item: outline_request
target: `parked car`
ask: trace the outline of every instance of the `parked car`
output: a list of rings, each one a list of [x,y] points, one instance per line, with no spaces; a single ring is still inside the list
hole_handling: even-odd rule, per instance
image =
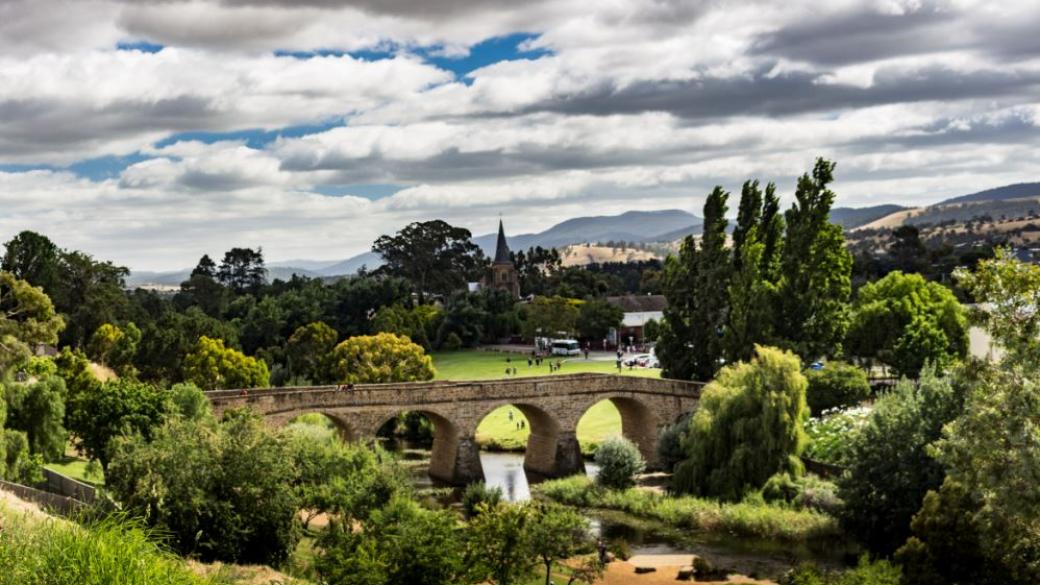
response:
[[[647,363],[654,357],[649,354],[640,354],[631,357],[624,362],[626,366],[635,366],[646,367]]]

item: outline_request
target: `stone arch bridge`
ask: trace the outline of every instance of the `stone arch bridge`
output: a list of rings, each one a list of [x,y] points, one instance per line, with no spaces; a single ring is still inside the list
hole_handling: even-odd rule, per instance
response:
[[[623,434],[635,443],[651,466],[656,461],[656,446],[660,430],[696,409],[704,383],[601,374],[576,374],[479,381],[450,381],[356,385],[352,390],[334,386],[214,391],[206,393],[218,418],[226,409],[247,406],[264,415],[272,424],[283,425],[300,415],[315,412],[328,416],[348,440],[374,439],[379,428],[402,412],[417,411],[429,417],[435,429],[429,474],[437,480],[459,485],[484,479],[474,435],[483,418],[500,406],[511,405],[525,414],[531,428],[523,468],[546,477],[561,477],[585,470],[576,433],[578,421],[590,407],[603,400],[612,400],[621,414]]]

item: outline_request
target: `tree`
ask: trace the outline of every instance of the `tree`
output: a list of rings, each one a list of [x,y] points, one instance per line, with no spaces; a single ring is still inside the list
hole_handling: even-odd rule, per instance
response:
[[[57,461],[64,455],[68,434],[64,426],[66,389],[64,381],[60,377],[52,375],[31,384],[11,383],[5,384],[4,395],[8,410],[7,427],[25,433],[30,453],[39,454],[45,461]]]
[[[182,310],[195,305],[210,317],[220,318],[227,309],[228,295],[228,289],[217,280],[217,266],[208,255],[204,255],[193,270],[188,279],[180,284],[180,290],[174,298],[174,304]]]
[[[462,529],[451,511],[432,511],[424,509],[412,500],[398,497],[373,512],[360,531],[340,521],[333,521],[320,538],[321,553],[314,565],[324,582],[348,585],[390,585],[404,583],[419,585],[454,585],[471,582],[466,576],[469,571],[464,556]]]
[[[780,281],[781,262],[783,253],[784,235],[786,227],[784,218],[779,209],[779,198],[775,192],[775,184],[768,183],[765,190],[762,211],[759,223],[759,238],[763,245],[763,249],[760,263],[762,274],[765,280],[775,285]]]
[[[637,446],[629,440],[622,437],[612,437],[603,442],[598,448],[595,455],[595,460],[600,469],[596,479],[598,484],[613,489],[626,489],[635,485],[635,477],[645,469],[645,462]]]
[[[235,349],[226,347],[223,340],[201,336],[193,351],[184,358],[184,379],[206,390],[261,387],[269,385],[269,371],[265,362],[245,355]]]
[[[337,340],[337,332],[323,322],[318,321],[297,328],[288,340],[286,350],[289,360],[290,372],[291,376],[301,376],[316,384],[331,383],[334,378],[331,369],[331,354]]]
[[[4,271],[10,272],[17,279],[26,281],[35,286],[45,290],[51,290],[60,280],[60,262],[61,250],[48,238],[33,231],[23,231],[4,244],[5,252],[0,267]]]
[[[11,272],[0,272],[0,374],[30,357],[36,344],[53,344],[57,342],[58,334],[64,326],[63,321],[55,312],[54,307],[47,295],[39,288],[16,278]]]
[[[260,416],[246,411],[234,411],[222,421],[173,419],[155,430],[150,439],[134,436],[123,437],[112,444],[113,457],[106,478],[106,486],[125,509],[171,537],[170,544],[182,555],[196,555],[204,561],[220,560],[232,563],[277,565],[287,559],[299,537],[296,516],[298,509],[293,487],[294,473],[293,461],[285,440],[269,428]]]
[[[656,342],[660,336],[660,322],[651,318],[646,321],[643,326],[643,334],[645,339],[650,342]]]
[[[440,312],[437,308],[430,305],[421,305],[410,309],[400,305],[382,306],[375,314],[372,321],[373,331],[381,333],[392,333],[409,338],[428,350],[432,349],[429,332],[435,323],[439,325]]]
[[[333,371],[337,381],[345,383],[375,383],[420,381],[433,379],[435,372],[431,357],[426,355],[422,347],[412,342],[407,338],[388,333],[381,333],[373,336],[355,336],[340,343],[333,349]]]
[[[569,336],[574,333],[580,313],[578,306],[579,301],[557,296],[551,297],[537,297],[525,306],[526,319],[523,323],[523,334],[525,338]]]
[[[956,359],[965,358],[968,350],[968,325],[965,311],[953,292],[940,284],[926,281],[920,274],[906,274],[896,271],[861,288],[853,305],[851,325],[846,338],[847,351],[859,357],[877,359],[893,367],[898,374],[916,377],[926,362],[944,367]]]
[[[226,252],[218,269],[216,276],[220,283],[238,294],[257,292],[265,283],[267,274],[261,249],[241,248],[235,247]],[[204,272],[211,268],[209,264],[201,267]],[[202,259],[208,259],[205,255]]]
[[[691,417],[683,445],[687,459],[677,465],[673,480],[676,491],[737,501],[749,491],[761,488],[772,475],[786,472],[796,477],[802,474],[802,466],[799,457],[807,441],[803,427],[809,413],[805,400],[806,383],[797,357],[789,352],[767,347],[757,347],[753,360],[726,366],[703,391],[699,410]]]
[[[925,368],[917,385],[905,379],[878,399],[868,421],[851,440],[848,472],[838,480],[839,495],[845,503],[840,516],[843,528],[874,552],[889,555],[905,541],[909,534],[910,522],[927,492],[940,486],[944,477],[943,467],[928,454],[929,446],[940,438],[943,426],[953,420],[962,411],[963,391],[952,377],[941,377],[931,368]]]
[[[666,376],[707,380],[714,376],[721,364],[723,345],[722,339],[727,307],[727,290],[729,283],[731,263],[730,252],[726,250],[726,203],[729,193],[717,186],[708,197],[704,207],[704,226],[699,250],[691,236],[682,243],[678,258],[670,257],[664,268],[664,289],[668,302],[658,352]]]
[[[727,290],[728,312],[723,336],[724,354],[725,360],[729,363],[749,360],[752,354],[755,344],[765,343],[773,337],[772,322],[774,313],[773,302],[775,295],[775,286],[766,280],[763,274],[762,263],[764,245],[758,241],[757,226],[752,226],[743,238],[740,254],[742,259],[738,264]]]
[[[891,238],[888,248],[888,252],[892,259],[896,269],[906,273],[920,272],[927,268],[928,249],[920,239],[919,229],[912,225],[902,225],[892,230]]]
[[[836,195],[828,186],[832,181],[835,164],[820,158],[816,162],[811,176],[807,173],[799,179],[795,195],[796,201],[786,215],[786,231],[781,262],[782,272],[780,283],[777,331],[779,339],[806,361],[838,353],[848,325],[848,301],[851,291],[852,255],[846,248],[841,226],[829,222],[829,213]]]
[[[471,558],[475,564],[474,571],[477,583],[484,579],[494,585],[511,585],[530,573],[537,561],[532,553],[530,527],[532,516],[530,507],[502,503],[492,507],[479,508],[479,513],[469,521],[468,539]]]
[[[581,306],[576,322],[576,328],[582,338],[599,340],[605,338],[611,330],[620,328],[625,312],[619,307],[604,300],[595,299],[584,302]]]
[[[121,375],[131,375],[133,371],[133,360],[141,339],[141,332],[134,323],[130,322],[123,328],[107,323],[98,328],[91,337],[87,347],[87,354],[95,361],[112,368]]]
[[[752,230],[758,231],[759,223],[762,213],[763,197],[758,180],[744,182],[742,188],[738,211],[737,221],[732,234],[733,250],[733,263],[734,269],[739,271],[742,267],[745,245]]]
[[[914,515],[911,525],[913,535],[896,551],[895,558],[903,568],[903,584],[908,585],[1002,585],[1015,582],[1005,567],[989,558],[984,550],[981,535],[974,519],[975,505],[969,493],[957,482],[946,479],[938,491],[929,491],[924,499],[920,510]]]
[[[375,241],[372,248],[373,252],[380,254],[385,264],[381,269],[386,273],[407,278],[423,304],[427,293],[446,294],[464,287],[467,281],[479,279],[485,269],[487,262],[480,248],[472,242],[470,230],[454,227],[440,219],[426,222],[413,222],[392,236],[384,235]]]
[[[77,446],[91,459],[99,461],[106,471],[110,460],[112,439],[125,434],[139,434],[146,442],[152,438],[154,430],[162,424],[173,410],[168,393],[153,385],[123,379],[101,385],[100,390],[80,397],[68,430],[75,434]]]
[[[208,337],[212,339],[223,339],[229,345],[235,345],[237,341],[237,330],[231,323],[208,316],[197,307],[192,307],[181,313],[170,311],[164,313],[156,320],[142,326],[142,339],[135,358],[135,366],[146,378],[158,380],[181,380],[183,375],[183,363],[186,356],[195,350],[201,337]]]
[[[808,382],[807,393],[807,402],[813,416],[820,416],[823,412],[837,408],[854,407],[869,397],[871,389],[865,372],[856,366],[836,361],[829,361],[824,368],[819,370],[808,369],[804,372]]]
[[[529,248],[526,253],[522,250],[511,254],[518,276],[522,295],[551,295],[552,280],[562,269],[562,260],[558,251],[554,248],[546,249],[539,246]]]
[[[581,551],[589,539],[586,522],[582,516],[574,510],[557,504],[536,503],[528,505],[531,510],[531,516],[527,528],[527,536],[530,540],[533,554],[539,559],[545,568],[545,585],[550,585],[552,568],[557,561],[569,559]]]

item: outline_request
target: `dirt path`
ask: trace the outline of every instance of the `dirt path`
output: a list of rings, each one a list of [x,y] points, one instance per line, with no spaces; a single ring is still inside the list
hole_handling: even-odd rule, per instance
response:
[[[679,569],[691,560],[688,555],[639,555],[627,561],[617,561],[609,564],[603,579],[597,582],[597,585],[675,585],[682,582],[676,580]],[[728,581],[714,581],[710,582],[697,580],[696,583],[703,585],[707,583],[722,584],[735,584],[776,585],[771,581],[756,580],[744,577],[732,576]],[[651,573],[635,574],[635,566],[646,567],[653,567],[657,570]]]

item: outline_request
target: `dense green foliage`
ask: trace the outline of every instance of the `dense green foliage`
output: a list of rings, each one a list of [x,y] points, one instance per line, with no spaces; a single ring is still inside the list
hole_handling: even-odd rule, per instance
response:
[[[847,352],[862,358],[876,359],[892,367],[897,374],[916,377],[926,362],[942,367],[966,356],[968,348],[968,329],[965,311],[951,290],[940,284],[926,281],[920,274],[906,274],[896,271],[875,282],[867,284],[859,290],[854,304],[852,321],[847,338]]]
[[[452,226],[441,220],[415,222],[403,228],[394,236],[385,235],[376,240],[371,249],[382,256],[384,264],[379,271],[406,278],[421,301],[428,293],[445,294],[464,288],[466,283],[478,280],[485,270],[487,261],[479,247],[472,243],[469,230]]]
[[[763,193],[757,180],[744,183],[733,238],[733,250],[726,250],[726,203],[729,194],[718,186],[709,195],[704,206],[704,230],[699,244],[692,236],[682,242],[678,255],[668,257],[661,277],[662,289],[668,301],[657,350],[666,376],[684,379],[710,380],[723,364],[749,359],[756,344],[770,344],[790,349],[807,361],[839,354],[848,324],[848,301],[851,291],[852,256],[846,249],[841,226],[828,222],[835,195],[828,187],[833,180],[834,163],[819,158],[812,172],[799,178],[793,207],[781,216],[774,184],[768,184]]]
[[[778,298],[776,332],[782,346],[790,348],[806,361],[838,353],[848,325],[848,300],[851,293],[850,276],[853,258],[846,248],[841,226],[829,222],[829,214],[836,195],[829,187],[836,164],[822,159],[817,160],[812,172],[799,178],[795,194],[795,203],[785,214],[786,229],[784,238]]]
[[[223,340],[202,336],[198,339],[195,349],[184,358],[184,379],[206,390],[263,387],[269,385],[269,372],[266,362],[247,356],[235,349],[226,347]]]
[[[111,457],[111,440],[126,434],[139,434],[146,440],[151,439],[154,430],[162,424],[174,409],[169,393],[154,385],[127,380],[119,380],[101,385],[99,390],[80,397],[77,401],[74,417],[70,421],[69,430],[75,434],[77,446],[90,458],[99,461],[106,470]]]
[[[889,555],[909,537],[910,522],[928,490],[937,489],[943,480],[943,467],[929,455],[928,446],[940,438],[943,426],[953,420],[962,411],[963,389],[950,377],[940,377],[933,369],[925,368],[918,384],[905,380],[877,400],[872,414],[866,423],[852,438],[848,471],[839,481],[840,495],[845,504],[841,517],[843,528],[872,550]]]
[[[4,386],[3,398],[7,405],[7,428],[25,432],[31,453],[40,454],[45,461],[56,461],[64,454],[68,436],[64,426],[66,389],[64,381],[56,375],[51,375],[43,379],[30,384],[20,383],[9,383]]]
[[[809,369],[804,372],[808,382],[806,397],[812,415],[818,416],[824,412],[832,409],[856,406],[869,397],[871,390],[866,374],[862,369],[852,365],[835,361],[829,361],[823,369],[817,370]]]
[[[604,300],[592,299],[581,304],[576,322],[576,328],[581,338],[598,340],[606,338],[611,329],[620,329],[625,312],[619,307]]]
[[[497,487],[490,488],[482,481],[478,481],[467,485],[462,494],[460,502],[462,506],[464,514],[467,518],[471,518],[479,513],[481,506],[488,508],[492,508],[503,502],[503,494],[501,488]]]
[[[56,315],[50,299],[40,288],[32,286],[28,281],[18,279],[15,275],[9,272],[0,272],[0,372],[5,372],[10,368],[21,363],[29,358],[36,344],[55,343],[64,323],[60,316]]]
[[[758,347],[752,360],[728,366],[703,391],[698,409],[690,420],[683,444],[687,459],[676,466],[673,486],[678,492],[738,501],[748,492],[761,488],[772,475],[786,471],[797,477],[802,471],[800,455],[807,441],[803,427],[808,415],[805,399],[806,383],[797,356],[774,348]]]
[[[198,556],[203,559],[245,563],[277,564],[285,560],[296,544],[298,533],[296,522],[297,500],[293,487],[296,472],[287,443],[266,427],[262,419],[245,411],[227,417],[224,422],[173,420],[155,430],[150,442],[138,437],[124,437],[114,442],[112,459],[106,472],[106,485],[125,509],[171,535],[171,544],[179,552]]]
[[[432,379],[435,374],[431,358],[426,354],[421,346],[412,342],[408,338],[388,333],[382,333],[371,336],[355,336],[344,341],[335,347],[332,353],[332,368],[336,381],[346,383],[374,383],[419,381]]]
[[[595,460],[599,468],[597,476],[597,483],[602,486],[615,489],[626,489],[632,487],[635,482],[635,477],[645,469],[645,462],[636,445],[623,437],[613,437],[601,443],[596,451]]]
[[[574,334],[580,313],[579,304],[571,299],[559,296],[551,297],[537,297],[524,307],[525,319],[522,326],[524,336],[529,338],[540,337],[568,337]]]
[[[717,186],[708,196],[704,206],[704,225],[699,244],[691,235],[684,239],[678,256],[670,256],[666,261],[663,277],[663,288],[668,302],[657,350],[666,378],[710,380],[720,366],[723,351],[722,338],[730,273],[730,253],[725,249],[727,221],[725,217],[729,193]]]

